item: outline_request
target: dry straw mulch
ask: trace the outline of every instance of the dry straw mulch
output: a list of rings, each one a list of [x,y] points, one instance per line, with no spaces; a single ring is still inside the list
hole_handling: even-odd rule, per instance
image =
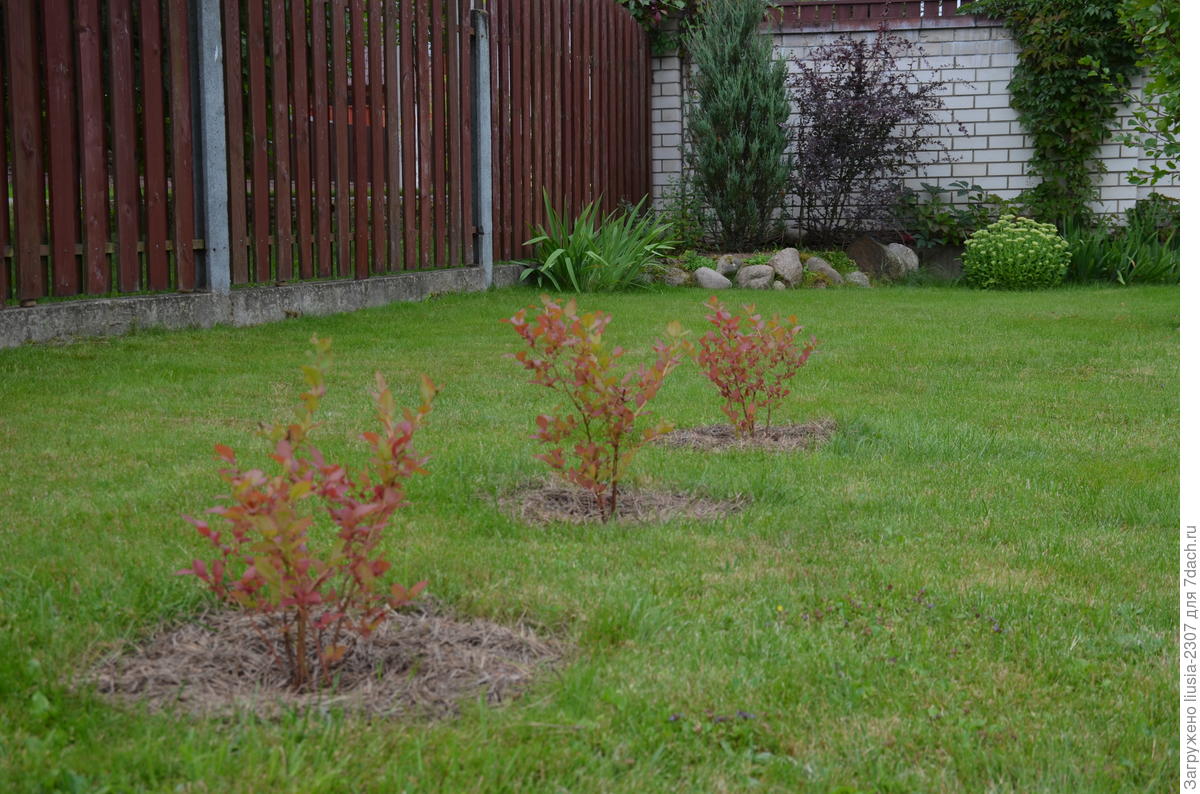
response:
[[[651,523],[682,517],[704,520],[716,519],[742,510],[748,500],[743,497],[720,500],[688,493],[652,490],[630,487],[619,489],[617,514],[612,521],[620,523]],[[536,525],[560,522],[578,524],[599,523],[602,518],[594,494],[556,482],[538,482],[523,486],[501,496],[499,503],[523,522]]]
[[[773,451],[811,450],[827,442],[837,430],[836,421],[827,418],[808,423],[782,425],[758,428],[752,437],[739,438],[732,426],[727,424],[678,429],[661,437],[656,442],[667,446],[687,448],[708,451],[717,451],[729,449],[759,449]]]
[[[145,703],[153,710],[173,710],[206,716],[226,716],[242,710],[269,718],[291,708],[341,709],[383,717],[412,716],[426,718],[453,715],[464,698],[484,696],[492,705],[516,695],[538,673],[555,665],[565,655],[561,645],[539,637],[526,627],[505,627],[482,619],[455,619],[429,603],[392,615],[368,638],[359,638],[336,671],[334,685],[318,692],[301,693],[290,690],[286,668],[275,661],[282,648],[265,616],[239,611],[210,612],[188,623],[164,631],[130,653],[108,658],[88,676],[100,692],[120,701]]]

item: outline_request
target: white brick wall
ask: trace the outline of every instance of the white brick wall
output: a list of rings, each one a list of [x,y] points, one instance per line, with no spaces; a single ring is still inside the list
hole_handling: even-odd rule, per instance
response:
[[[917,70],[923,75],[935,74],[950,84],[943,127],[940,133],[956,160],[943,165],[928,165],[907,180],[915,188],[921,181],[944,185],[963,178],[1003,197],[1013,198],[1037,182],[1025,173],[1032,145],[1009,105],[1008,83],[1017,60],[1018,49],[1005,27],[981,19],[972,27],[895,30],[924,50],[924,61]],[[677,56],[653,58],[652,113],[653,198],[660,203],[666,187],[679,178],[683,168],[686,106],[683,64]],[[1130,185],[1125,176],[1130,169],[1148,164],[1141,152],[1109,143],[1099,153],[1108,172],[1095,175],[1101,198],[1092,208],[1102,213],[1119,214],[1153,190],[1177,196],[1178,186],[1161,184],[1153,188]],[[769,33],[785,58],[808,56],[814,48],[831,43],[842,31],[789,32]],[[1130,114],[1123,108],[1117,119],[1123,125]],[[869,31],[848,31],[854,37],[872,36]],[[967,133],[958,132],[960,122]]]

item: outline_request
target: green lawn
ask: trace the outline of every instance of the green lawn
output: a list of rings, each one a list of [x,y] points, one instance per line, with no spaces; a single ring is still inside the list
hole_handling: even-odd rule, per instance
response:
[[[583,528],[523,526],[496,507],[495,494],[540,473],[532,416],[552,403],[505,354],[520,340],[498,320],[537,298],[531,291],[507,290],[244,329],[138,334],[121,339],[0,352],[0,791],[285,791],[1162,791],[1177,786],[1176,559],[1178,452],[1179,290],[1071,288],[1024,295],[904,288],[727,294],[797,315],[822,342],[781,411],[784,422],[831,415],[841,430],[817,453],[646,451],[633,466],[641,483],[753,498],[747,510],[725,521]],[[195,580],[170,575],[204,547],[180,515],[210,506],[221,489],[210,450],[219,441],[250,452],[255,423],[289,412],[312,333],[333,337],[336,356],[321,431],[334,452],[355,449],[351,434],[369,423],[371,373],[381,369],[404,402],[414,402],[417,373],[429,371],[444,388],[419,447],[435,455],[392,539],[399,580],[430,579],[429,592],[463,613],[534,624],[577,647],[567,664],[511,704],[492,709],[468,702],[459,718],[428,725],[297,714],[277,722],[196,720],[117,709],[71,681],[114,644],[201,608],[207,598]],[[581,306],[613,312],[612,340],[642,352],[671,318],[702,333],[704,292],[584,297]],[[682,425],[722,422],[715,391],[687,364],[671,376],[657,400],[658,412]],[[754,718],[713,721],[742,710]]]

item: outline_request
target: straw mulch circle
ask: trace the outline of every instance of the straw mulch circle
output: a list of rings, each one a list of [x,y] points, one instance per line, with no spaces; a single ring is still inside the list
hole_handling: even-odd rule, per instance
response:
[[[418,607],[391,614],[371,636],[357,639],[334,674],[334,685],[313,693],[290,690],[286,666],[278,663],[283,648],[265,616],[234,610],[209,612],[186,624],[165,630],[128,654],[107,658],[89,677],[100,693],[121,701],[147,704],[151,710],[176,710],[203,716],[226,716],[242,710],[269,718],[291,708],[341,709],[383,717],[412,716],[428,718],[453,715],[464,698],[484,697],[492,705],[517,695],[535,675],[561,661],[565,649],[523,627],[506,627],[481,619],[454,619],[427,601]]]
[[[618,523],[653,523],[681,517],[703,520],[717,519],[741,511],[749,500],[743,497],[720,500],[683,492],[656,491],[627,486],[619,490],[617,512],[612,521]],[[579,524],[599,523],[601,519],[600,509],[592,493],[553,481],[530,483],[501,496],[499,504],[525,523],[539,525],[560,522]]]
[[[836,421],[827,418],[808,423],[781,425],[757,428],[753,436],[739,439],[732,425],[727,424],[678,429],[663,436],[656,442],[667,446],[707,451],[760,449],[770,451],[812,450],[828,441],[837,430]]]

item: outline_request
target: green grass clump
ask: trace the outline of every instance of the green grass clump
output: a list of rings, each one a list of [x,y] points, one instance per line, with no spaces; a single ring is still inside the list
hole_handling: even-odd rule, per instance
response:
[[[500,320],[538,299],[530,290],[502,290],[239,329],[137,334],[117,339],[0,351],[0,502],[0,791],[300,792],[496,791],[581,792],[704,791],[1080,792],[1170,790],[1178,767],[1175,545],[1179,487],[1179,289],[1147,286],[1026,293],[899,289],[739,292],[729,303],[755,303],[762,314],[794,314],[821,343],[773,420],[779,424],[832,416],[840,427],[830,443],[811,453],[700,452],[649,446],[629,472],[637,485],[752,499],[744,511],[719,521],[673,520],[643,526],[529,527],[499,508],[495,497],[541,472],[533,417],[552,408],[554,396],[533,394],[505,355],[518,347]],[[397,388],[428,371],[444,389],[415,446],[432,455],[429,476],[414,479],[386,551],[397,581],[429,580],[429,592],[463,614],[510,622],[522,619],[575,647],[564,666],[500,708],[467,701],[459,717],[434,723],[368,720],[331,709],[272,720],[188,718],[114,706],[77,681],[80,674],[123,643],[194,615],[212,602],[191,579],[172,576],[204,547],[180,516],[210,506],[221,487],[211,450],[218,441],[243,446],[260,421],[289,416],[296,389],[295,367],[313,334],[332,338],[336,355],[317,433],[331,459],[354,459],[372,410],[364,386],[378,369]],[[581,307],[615,314],[606,339],[638,352],[676,317],[697,337],[706,326],[695,292],[664,291],[582,297]],[[710,384],[694,367],[675,371],[655,399],[655,413],[684,427],[724,422]],[[397,389],[397,402],[412,403],[416,390]]]

